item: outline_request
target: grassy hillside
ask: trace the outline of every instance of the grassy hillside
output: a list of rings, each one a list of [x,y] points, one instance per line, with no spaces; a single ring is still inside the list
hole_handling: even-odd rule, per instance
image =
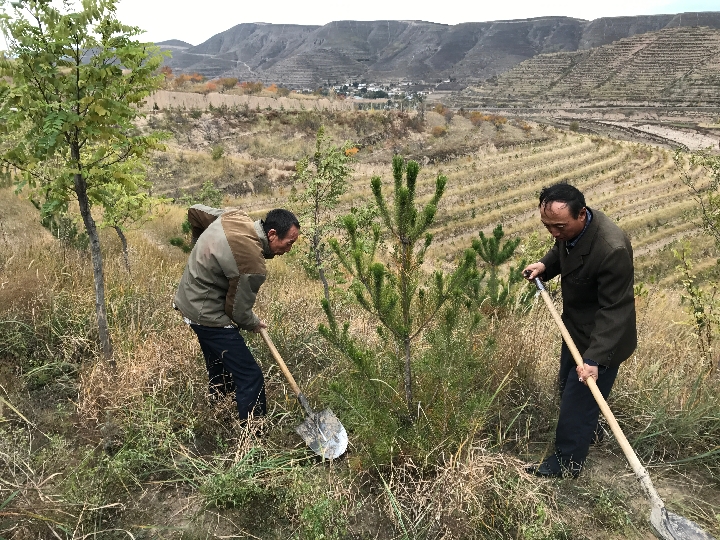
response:
[[[550,316],[537,301],[525,310],[458,309],[444,314],[415,348],[418,421],[408,423],[395,398],[402,388],[394,347],[376,335],[375,324],[339,289],[333,294],[339,317],[352,323],[353,336],[372,351],[373,378],[368,378],[319,335],[321,285],[306,276],[300,264],[302,241],[291,255],[269,262],[269,278],[258,299],[258,314],[268,322],[273,340],[315,408],[332,407],[348,430],[350,445],[346,457],[324,464],[311,455],[293,429],[305,416],[260,339],[247,337],[266,374],[270,415],[248,427],[235,422],[233,402],[209,402],[205,369],[197,341],[169,305],[187,256],[169,244],[185,217],[182,205],[165,204],[149,223],[129,232],[131,274],[125,270],[115,232],[102,230],[111,331],[115,343],[117,370],[102,364],[96,341],[91,267],[87,253],[52,237],[38,223],[35,207],[5,187],[0,197],[0,527],[4,538],[321,539],[419,538],[430,539],[642,539],[650,537],[649,506],[612,438],[591,451],[587,469],[578,480],[541,481],[524,473],[522,464],[540,459],[551,446],[557,405],[553,381],[560,341]],[[535,198],[539,187],[563,177],[585,190],[591,206],[605,210],[630,232],[636,251],[639,280],[646,282],[637,299],[640,342],[636,354],[625,363],[611,400],[613,410],[669,507],[720,535],[720,470],[718,463],[720,378],[710,375],[690,319],[672,287],[675,263],[666,248],[681,236],[691,237],[698,268],[714,266],[714,251],[692,223],[696,211],[667,151],[509,122],[505,123],[428,112],[426,126],[416,127],[405,117],[261,115],[228,119],[210,112],[190,117],[168,152],[150,168],[155,192],[179,197],[211,179],[226,193],[225,204],[239,204],[254,215],[287,203],[292,162],[313,147],[312,121],[323,121],[335,139],[362,138],[356,171],[342,209],[368,201],[370,175],[381,174],[389,188],[389,160],[395,150],[422,160],[420,198],[429,196],[430,182],[440,170],[449,176],[448,188],[440,207],[429,266],[446,266],[479,233],[502,221],[507,231],[524,239],[520,251],[530,256],[541,250],[546,237],[537,219]],[[432,127],[444,127],[443,135],[432,136]]]
[[[666,29],[623,39],[607,45],[583,51],[539,55],[525,61],[482,86],[467,89],[454,99],[454,105],[463,107],[524,106],[532,104],[577,104],[652,105],[717,106],[720,102],[720,30],[700,27]]]

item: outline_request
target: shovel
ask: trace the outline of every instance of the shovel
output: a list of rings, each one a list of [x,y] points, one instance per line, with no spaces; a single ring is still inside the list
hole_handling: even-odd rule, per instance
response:
[[[311,408],[305,396],[301,391],[273,343],[265,328],[261,328],[260,333],[294,392],[297,396],[298,400],[307,413],[307,419],[297,427],[296,431],[316,454],[326,459],[333,459],[343,454],[347,448],[348,440],[346,430],[333,412],[329,408],[315,414]]]
[[[654,487],[646,470],[642,465],[618,424],[592,377],[586,381],[590,389],[625,456],[647,496],[650,501],[651,507],[650,522],[658,537],[664,540],[716,540],[711,536],[702,530],[697,524],[690,520],[668,511]],[[534,278],[537,287],[562,334],[563,338],[575,361],[578,366],[583,366],[584,362],[542,282],[539,278]]]

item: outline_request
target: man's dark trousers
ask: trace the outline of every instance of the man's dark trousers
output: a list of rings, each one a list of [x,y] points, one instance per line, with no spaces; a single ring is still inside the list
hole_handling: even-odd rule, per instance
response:
[[[588,454],[598,423],[600,410],[589,388],[580,382],[575,370],[577,365],[565,343],[563,341],[561,353],[558,380],[561,401],[555,440],[555,454],[547,458],[546,462],[553,472],[566,472],[575,476],[580,472]],[[598,373],[597,385],[603,397],[607,400],[619,369],[598,366]]]
[[[256,416],[265,415],[267,408],[263,373],[237,328],[218,328],[192,324],[190,326],[198,337],[200,345],[204,355],[209,379],[211,395],[221,396],[231,392],[234,385],[238,413],[241,419],[246,419],[252,414]]]

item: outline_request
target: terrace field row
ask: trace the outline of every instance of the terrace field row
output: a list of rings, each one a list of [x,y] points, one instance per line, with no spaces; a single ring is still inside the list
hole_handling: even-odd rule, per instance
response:
[[[432,231],[435,239],[426,256],[427,269],[435,267],[449,269],[482,230],[487,236],[498,223],[502,223],[507,236],[527,239],[535,232],[542,240],[548,237],[538,218],[537,197],[541,187],[565,180],[583,190],[590,207],[603,211],[618,222],[631,238],[636,252],[636,266],[641,279],[661,279],[675,270],[670,248],[680,240],[699,235],[698,208],[673,161],[671,152],[651,146],[573,134],[562,134],[553,140],[495,150],[480,147],[476,153],[457,158],[441,165],[432,165],[422,168],[417,185],[417,199],[420,204],[432,197],[436,175],[441,172],[449,178]],[[383,191],[387,197],[392,195],[392,181],[389,169],[381,164],[357,164],[357,171],[341,201],[340,213],[371,201],[370,178],[378,174],[383,180]],[[252,205],[257,212],[283,203],[281,196],[256,197]],[[699,267],[710,267],[704,263],[717,255],[705,246],[698,260]],[[659,259],[667,260],[661,271],[655,269]]]
[[[720,86],[718,82],[718,65],[720,61],[720,30],[700,27],[667,29],[631,37],[600,47],[583,51],[539,55],[523,62],[499,76],[496,82],[465,90],[452,101],[455,106],[474,107],[500,103],[563,102],[570,100],[606,101],[611,100],[645,102],[650,95],[654,101],[712,103],[720,103]]]

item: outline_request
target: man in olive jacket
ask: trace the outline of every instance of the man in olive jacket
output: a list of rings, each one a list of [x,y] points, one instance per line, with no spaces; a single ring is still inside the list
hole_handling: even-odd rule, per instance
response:
[[[523,272],[530,281],[539,276],[544,282],[560,274],[563,303],[563,320],[584,361],[584,367],[577,367],[566,345],[562,344],[558,380],[561,402],[555,440],[555,454],[546,457],[539,466],[532,466],[527,470],[539,476],[556,477],[565,475],[578,476],[586,459],[590,445],[599,434],[598,428],[599,408],[587,385],[587,378],[593,377],[606,400],[616,378],[620,364],[632,354],[637,344],[636,319],[634,297],[634,275],[632,246],[624,232],[602,212],[586,207],[583,193],[568,184],[557,184],[541,190],[539,205],[541,220],[557,242],[539,262],[527,266]]]
[[[217,209],[202,205],[194,205],[188,211],[188,219],[191,226],[194,246],[175,295],[174,304],[197,336],[205,359],[208,372],[211,396],[220,397],[234,390],[239,415],[242,420],[251,415],[263,415],[266,411],[266,403],[263,374],[237,328],[257,332],[266,326],[253,311],[256,296],[266,276],[265,260],[288,252],[299,236],[299,223],[292,213],[283,209],[271,210],[264,220],[254,221],[238,209]]]

